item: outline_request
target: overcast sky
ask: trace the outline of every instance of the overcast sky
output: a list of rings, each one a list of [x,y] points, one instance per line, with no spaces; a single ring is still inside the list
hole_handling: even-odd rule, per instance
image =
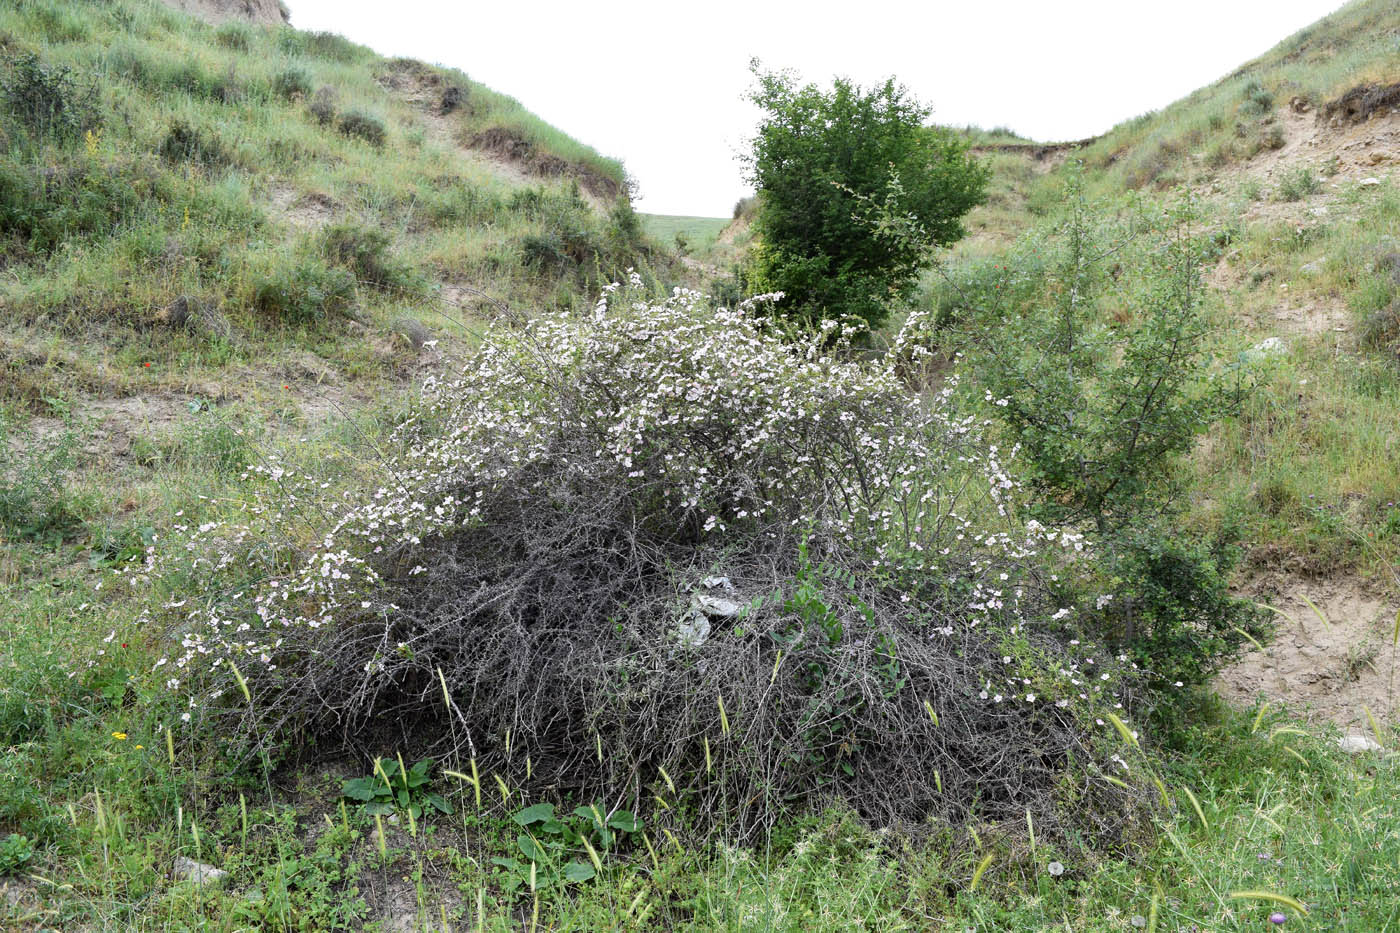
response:
[[[1170,4],[1123,0],[866,0],[785,2],[702,0],[698,3],[527,0],[484,3],[430,0],[288,0],[297,28],[335,31],[387,55],[408,56],[459,68],[475,80],[519,99],[528,109],[607,155],[622,159],[640,187],[639,209],[653,213],[725,216],[746,189],[735,156],[755,126],[756,111],[741,99],[751,80],[747,65],[755,55],[771,68],[795,68],[804,79],[824,83],[837,74],[868,85],[893,74],[933,108],[935,122],[1008,127],[1042,142],[1095,136],[1124,119],[1167,104],[1224,74],[1342,4],[1339,0],[1179,0]]]

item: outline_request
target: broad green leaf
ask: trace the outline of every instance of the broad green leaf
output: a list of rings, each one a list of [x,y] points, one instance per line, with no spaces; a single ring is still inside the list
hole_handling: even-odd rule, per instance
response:
[[[512,818],[518,825],[527,826],[534,823],[554,820],[555,816],[553,803],[539,803],[526,808],[514,814]]]
[[[369,802],[375,795],[377,779],[371,778],[357,778],[344,781],[342,786],[344,796],[363,802]]]
[[[638,832],[643,826],[643,822],[637,818],[629,811],[619,810],[612,814],[608,819],[608,826],[622,832]]]
[[[430,805],[441,813],[448,814],[452,813],[452,807],[442,795],[437,793],[433,793],[427,795],[424,799]]]
[[[592,879],[597,875],[591,864],[576,860],[570,862],[563,870],[563,876],[567,882],[574,883],[584,882]]]
[[[541,862],[547,861],[546,854],[543,849],[534,838],[527,834],[520,834],[517,839],[517,846],[528,861]]]

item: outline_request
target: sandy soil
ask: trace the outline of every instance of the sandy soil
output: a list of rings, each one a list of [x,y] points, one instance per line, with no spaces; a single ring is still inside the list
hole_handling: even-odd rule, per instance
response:
[[[316,230],[329,224],[335,219],[340,209],[334,200],[324,194],[316,193],[301,195],[292,187],[279,184],[272,189],[269,202],[276,213],[292,226],[301,230]]]
[[[1220,674],[1215,683],[1221,696],[1236,706],[1248,706],[1260,696],[1309,720],[1333,722],[1350,732],[1369,733],[1365,708],[1379,721],[1400,719],[1397,691],[1400,687],[1400,654],[1394,642],[1397,603],[1348,579],[1308,581],[1283,575],[1254,579],[1243,592],[1282,611],[1274,640],[1262,650],[1253,650]],[[1326,621],[1310,608],[1305,598],[1315,605]]]

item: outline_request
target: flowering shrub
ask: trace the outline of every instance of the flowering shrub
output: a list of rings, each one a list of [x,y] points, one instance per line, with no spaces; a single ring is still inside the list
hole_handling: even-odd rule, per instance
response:
[[[231,719],[246,748],[301,730],[369,747],[396,733],[439,755],[469,755],[512,780],[571,790],[590,798],[631,793],[696,803],[692,812],[754,830],[815,794],[838,794],[874,820],[901,821],[979,812],[1061,826],[1056,797],[1067,792],[1100,829],[1121,820],[1121,787],[1093,776],[1125,767],[1099,750],[1093,709],[1113,701],[1114,660],[1069,654],[1034,622],[1069,615],[1039,582],[1085,553],[1082,538],[1015,519],[1002,452],[980,440],[981,425],[951,408],[953,386],[923,399],[905,391],[894,354],[879,362],[854,358],[836,324],[794,344],[779,338],[752,305],[712,311],[699,294],[679,290],[663,302],[639,300],[640,278],[628,290],[611,286],[590,313],[550,315],[495,330],[456,379],[432,381],[401,427],[378,489],[312,502],[320,482],[269,462],[248,474],[255,496],[246,525],[191,528],[174,564],[205,563],[190,583],[205,590],[173,601],[183,649],[161,663],[171,689],[190,689],[195,714]],[[313,511],[329,517],[293,570],[269,558],[267,580],[230,592],[216,582],[252,543],[291,537]],[[153,554],[143,573],[170,572]]]

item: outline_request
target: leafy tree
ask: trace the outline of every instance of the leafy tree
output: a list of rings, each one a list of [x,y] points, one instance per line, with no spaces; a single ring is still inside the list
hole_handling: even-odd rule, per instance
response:
[[[948,131],[924,125],[931,111],[892,79],[869,91],[838,77],[829,93],[812,84],[799,86],[791,72],[763,72],[757,61],[751,65],[757,81],[749,98],[766,113],[746,161],[750,180],[761,193],[754,227],[758,237],[745,277],[751,290],[784,292],[780,309],[805,324],[842,315],[858,317],[872,328],[884,321],[891,301],[907,297],[928,259],[930,246],[951,243],[963,235],[962,216],[984,200],[989,171],[967,154],[967,144]],[[882,199],[920,232],[917,238],[883,236],[868,217],[870,203]]]

